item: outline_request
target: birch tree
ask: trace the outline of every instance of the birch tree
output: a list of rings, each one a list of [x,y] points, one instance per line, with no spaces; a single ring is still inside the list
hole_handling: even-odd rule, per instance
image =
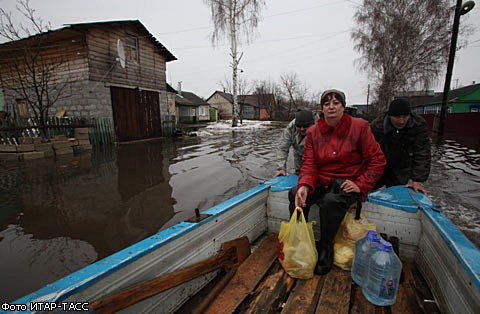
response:
[[[364,0],[363,4],[359,6],[354,16],[356,26],[350,35],[355,43],[355,49],[361,53],[361,58],[357,61],[360,65],[360,69],[368,74],[374,87],[374,100],[377,104],[376,111],[384,110],[397,92],[417,88],[429,89],[443,72],[448,56],[453,9],[449,0],[393,0],[389,1],[379,0]]]
[[[232,127],[236,127],[238,122],[240,111],[238,103],[238,69],[243,53],[239,53],[239,47],[243,42],[247,43],[251,40],[258,25],[261,15],[261,11],[265,5],[265,0],[204,0],[204,3],[210,7],[212,19],[214,26],[214,30],[211,37],[213,46],[225,38],[230,44],[230,55],[232,60],[230,65],[232,69],[232,94],[233,98],[232,117]]]

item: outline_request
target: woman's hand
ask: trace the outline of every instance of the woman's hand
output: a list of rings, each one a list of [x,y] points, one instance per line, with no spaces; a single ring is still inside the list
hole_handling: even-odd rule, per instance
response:
[[[344,192],[348,193],[352,193],[352,192],[356,193],[360,193],[360,189],[359,188],[353,181],[349,180],[345,180],[340,187]]]
[[[306,205],[306,200],[308,195],[309,189],[309,187],[305,185],[302,185],[300,188],[299,187],[295,196],[295,205],[296,207],[300,206],[301,207],[305,207]]]

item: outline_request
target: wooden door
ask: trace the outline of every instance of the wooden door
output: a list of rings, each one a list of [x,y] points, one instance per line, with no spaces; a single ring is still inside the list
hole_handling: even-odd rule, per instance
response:
[[[137,89],[130,89],[118,87],[110,87],[111,92],[112,106],[115,127],[115,131],[118,141],[127,141],[151,138],[161,136],[161,122],[159,102],[159,96],[158,92],[148,91],[140,91]]]

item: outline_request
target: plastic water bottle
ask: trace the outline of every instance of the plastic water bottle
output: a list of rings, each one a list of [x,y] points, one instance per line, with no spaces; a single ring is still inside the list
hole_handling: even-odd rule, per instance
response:
[[[380,237],[374,230],[369,230],[366,236],[355,243],[355,252],[354,259],[351,272],[351,276],[357,285],[362,286],[366,277],[368,268],[368,263],[372,250],[374,242],[380,242]]]
[[[399,286],[399,281],[402,269],[401,261],[392,249],[392,245],[388,242],[382,239],[380,241],[373,244],[378,247],[370,256],[367,275],[362,289],[362,293],[370,302],[378,306],[386,306],[393,305],[395,302]]]

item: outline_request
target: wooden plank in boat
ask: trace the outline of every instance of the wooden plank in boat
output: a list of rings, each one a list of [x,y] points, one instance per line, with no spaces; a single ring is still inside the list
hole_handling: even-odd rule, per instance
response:
[[[415,292],[412,286],[415,281],[412,273],[409,266],[407,262],[403,262],[403,266],[404,281],[400,284],[399,289],[397,296],[396,303],[391,306],[392,313],[424,313],[416,300]]]
[[[179,309],[175,312],[179,314],[183,313],[198,314],[202,314],[230,281],[236,272],[238,268],[232,268],[225,274],[221,273],[208,284],[199,292],[196,294]]]
[[[361,291],[361,287],[355,284],[354,284],[352,288],[352,303],[351,314],[375,314],[376,310],[375,305],[371,303],[366,299]]]
[[[289,276],[284,270],[279,263],[275,263],[272,271],[264,282],[255,290],[255,296],[244,311],[240,311],[240,313],[252,314],[259,313],[278,313],[278,312],[286,297],[294,285],[295,279]]]
[[[315,275],[312,279],[306,280],[297,280],[295,286],[292,291],[286,303],[282,312],[292,314],[311,314],[315,313],[315,308],[319,298],[325,280],[325,276],[321,276]]]
[[[277,257],[276,251],[278,234],[271,233],[259,246],[240,266],[230,282],[211,304],[205,313],[232,313],[255,288],[267,272]]]
[[[350,272],[342,270],[337,267],[333,267],[329,273],[325,275],[325,281],[316,310],[316,313],[322,314],[335,313],[349,313],[349,308],[351,292],[351,281]]]

